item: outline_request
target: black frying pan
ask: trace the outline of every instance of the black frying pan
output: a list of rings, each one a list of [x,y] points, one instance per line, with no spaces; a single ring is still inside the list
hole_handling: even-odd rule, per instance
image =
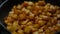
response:
[[[7,30],[5,27],[6,27],[6,23],[5,25],[3,18],[4,20],[4,17],[6,17],[13,6],[16,5],[23,3],[24,1],[28,1],[37,2],[39,0],[0,0],[1,1],[0,4],[0,24],[1,22],[0,27],[0,34],[12,34],[8,31]],[[60,6],[60,0],[45,0],[46,3],[50,3],[54,5]],[[60,32],[57,32],[57,34],[60,34]]]

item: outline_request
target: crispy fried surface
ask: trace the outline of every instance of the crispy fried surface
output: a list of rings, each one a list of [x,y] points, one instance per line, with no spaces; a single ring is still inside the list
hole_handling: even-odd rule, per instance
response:
[[[43,1],[39,1],[34,3],[29,1],[30,2],[24,1],[24,4],[23,2],[20,6],[20,4],[16,6],[13,6],[12,10],[9,12],[8,16],[5,20],[5,22],[7,25],[7,29],[13,34],[55,34],[53,33],[59,30],[60,30],[60,23],[58,22],[56,21],[58,21],[57,18],[60,18],[60,12],[58,11],[60,11],[58,6],[54,6],[48,3],[46,3]]]

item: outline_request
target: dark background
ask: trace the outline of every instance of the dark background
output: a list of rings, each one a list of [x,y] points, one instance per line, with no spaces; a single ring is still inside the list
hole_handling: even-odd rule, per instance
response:
[[[8,0],[9,1],[5,3],[0,9],[0,19],[1,23],[5,25],[3,22],[3,18],[6,16],[7,16],[8,13],[14,5],[20,4],[24,2],[24,0]],[[60,6],[60,0],[45,0],[46,3],[51,3],[51,4]],[[11,34],[9,32],[0,25],[0,34]],[[37,2],[39,0],[28,0],[29,1]],[[0,4],[4,1],[0,0]],[[56,34],[60,34],[60,31],[59,33],[57,32]],[[26,2],[27,0],[25,0]]]

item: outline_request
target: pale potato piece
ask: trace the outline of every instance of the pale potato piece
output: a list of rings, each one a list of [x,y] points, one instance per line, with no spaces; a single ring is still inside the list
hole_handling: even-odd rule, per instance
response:
[[[18,34],[24,34],[24,31],[22,30],[18,30]]]

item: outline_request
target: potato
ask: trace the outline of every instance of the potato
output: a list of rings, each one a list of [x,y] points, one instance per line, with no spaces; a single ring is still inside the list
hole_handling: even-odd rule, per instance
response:
[[[25,31],[21,30],[16,31],[19,33],[17,34],[24,34],[24,32]]]
[[[28,26],[24,28],[24,32],[29,34],[31,32],[31,28]]]
[[[11,33],[12,34],[55,34],[53,33],[59,30],[60,30],[60,22],[59,24],[60,20],[59,22],[60,14],[60,7],[53,5],[49,3],[45,3],[45,1],[43,0],[41,1],[35,2],[29,1],[25,1],[21,4],[15,5],[13,7],[9,13],[4,20],[4,21],[7,25],[8,32],[9,30]],[[57,19],[58,19],[58,20],[57,21]],[[57,22],[58,22],[58,23],[57,24]]]

